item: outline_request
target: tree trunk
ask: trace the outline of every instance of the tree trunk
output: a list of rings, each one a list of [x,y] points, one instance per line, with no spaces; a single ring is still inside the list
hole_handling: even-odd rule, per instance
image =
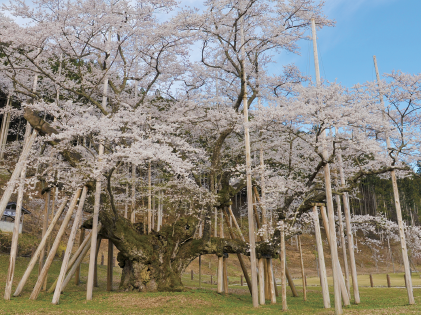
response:
[[[223,257],[224,253],[249,255],[249,248],[248,244],[240,240],[213,238],[194,239],[195,226],[199,223],[198,219],[192,216],[175,219],[172,225],[164,225],[159,232],[152,230],[149,235],[143,235],[144,223],[132,224],[121,216],[115,218],[111,212],[101,211],[98,216],[102,226],[99,232],[100,237],[111,241],[120,252],[117,257],[118,263],[122,270],[120,290],[127,291],[135,290],[144,292],[165,291],[184,291],[181,276],[192,261],[200,255],[209,254],[215,254],[219,257]],[[266,244],[258,244],[256,251],[263,255],[276,255],[275,246],[279,246],[277,241],[271,247]],[[83,224],[84,228],[90,229],[92,224],[92,218]]]

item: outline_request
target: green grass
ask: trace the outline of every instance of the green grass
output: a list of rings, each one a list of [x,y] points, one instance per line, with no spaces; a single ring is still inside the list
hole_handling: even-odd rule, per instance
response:
[[[86,277],[88,269],[87,264],[83,264],[81,274],[82,285],[76,286],[73,280],[61,296],[59,305],[51,305],[52,294],[42,292],[36,302],[28,299],[37,275],[37,266],[33,272],[28,282],[21,297],[13,297],[11,301],[0,300],[0,314],[136,314],[140,313],[145,314],[278,314],[281,310],[280,297],[277,305],[267,304],[256,309],[252,307],[250,295],[246,286],[239,286],[239,278],[230,277],[229,294],[225,296],[215,292],[216,286],[210,284],[210,276],[203,276],[204,281],[202,288],[198,289],[198,275],[191,281],[189,272],[182,276],[185,285],[192,288],[185,292],[169,293],[106,292],[106,266],[98,267],[99,287],[94,289],[94,300],[86,302]],[[415,289],[414,293],[417,304],[412,306],[407,305],[407,298],[405,289],[380,287],[372,288],[364,286],[360,288],[361,300],[361,305],[352,305],[345,309],[345,314],[396,314],[421,313],[421,289]],[[303,287],[299,287],[300,297],[296,298],[291,297],[291,291],[287,291],[288,296],[287,300],[289,309],[288,314],[333,314],[333,309],[325,310],[322,306],[321,291],[319,286],[309,286],[308,291],[308,300],[304,303],[301,292]],[[29,262],[28,258],[18,258],[14,283],[15,288]],[[5,255],[0,255],[0,281],[4,286],[9,257]],[[50,272],[49,285],[54,281],[59,272],[60,261],[55,261]],[[116,266],[114,274],[114,289],[118,288],[120,269]],[[402,278],[402,286],[404,277],[400,274],[392,274],[392,284]],[[360,281],[369,283],[368,275],[360,275]],[[375,284],[381,280],[386,275],[375,275]],[[317,285],[318,278],[308,278],[308,282],[315,281]],[[333,294],[331,300],[333,306]]]

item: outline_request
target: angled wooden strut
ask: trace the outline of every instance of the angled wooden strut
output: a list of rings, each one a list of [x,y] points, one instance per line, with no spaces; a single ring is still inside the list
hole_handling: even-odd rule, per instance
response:
[[[69,198],[65,197],[60,207],[54,217],[47,231],[41,241],[32,257],[24,274],[18,285],[14,294],[14,296],[19,296],[31,273],[42,250],[45,246],[48,238],[51,234],[64,209],[67,203]]]

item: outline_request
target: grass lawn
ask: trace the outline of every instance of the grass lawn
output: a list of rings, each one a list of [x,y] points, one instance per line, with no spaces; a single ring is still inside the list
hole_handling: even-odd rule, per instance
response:
[[[99,287],[94,289],[94,297],[92,301],[86,302],[86,277],[88,269],[87,264],[83,264],[81,274],[81,285],[76,286],[73,280],[61,297],[59,305],[51,305],[52,294],[42,292],[36,302],[28,299],[32,288],[35,283],[37,274],[37,265],[34,270],[29,281],[20,297],[13,297],[11,301],[0,300],[0,314],[145,314],[276,314],[281,312],[281,303],[274,305],[268,304],[257,309],[251,308],[251,298],[246,287],[240,287],[238,278],[230,278],[229,294],[225,296],[215,293],[216,285],[210,285],[210,276],[204,276],[202,288],[197,288],[198,282],[197,274],[192,282],[189,272],[183,276],[183,281],[188,288],[185,292],[171,293],[106,292],[106,266],[98,267]],[[353,305],[345,310],[345,314],[421,314],[421,289],[414,289],[416,305],[412,306],[407,305],[406,289],[377,287],[378,288],[360,287],[361,305]],[[302,297],[292,298],[288,288],[288,314],[333,314],[332,309],[326,310],[322,308],[321,289],[317,286],[309,286],[308,291],[308,302],[303,302]],[[15,288],[29,262],[28,258],[19,258],[17,262],[13,289]],[[0,255],[0,281],[4,287],[9,257],[5,255]],[[50,273],[49,284],[54,281],[59,272],[60,262],[55,260]],[[116,266],[114,274],[114,289],[118,288],[120,270]],[[392,276],[392,285],[401,285],[397,282],[404,279],[400,273]],[[383,278],[386,285],[385,275],[375,275],[374,281],[376,285],[384,285],[379,281]],[[360,280],[364,286],[369,285],[368,275],[361,275]],[[317,284],[318,278],[308,278],[309,284]],[[298,279],[295,284],[300,284]],[[302,287],[297,288],[300,292]],[[331,299],[333,306],[333,295]]]

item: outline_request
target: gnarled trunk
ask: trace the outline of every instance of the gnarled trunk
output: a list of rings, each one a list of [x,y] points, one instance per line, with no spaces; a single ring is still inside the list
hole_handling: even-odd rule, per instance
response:
[[[143,223],[133,224],[122,216],[115,218],[110,211],[101,211],[99,217],[102,227],[99,234],[102,238],[109,239],[120,251],[117,257],[119,266],[123,269],[120,286],[121,290],[129,291],[134,290],[145,292],[162,291],[180,291],[184,289],[181,279],[182,274],[192,261],[200,255],[209,254],[215,254],[220,257],[225,253],[240,253],[248,256],[249,245],[239,240],[231,240],[218,238],[202,239],[194,239],[194,233],[199,220],[192,216],[179,217],[170,225],[164,225],[159,232],[155,231],[148,235],[143,234]],[[257,249],[258,255],[271,253],[275,253],[274,248],[262,243]],[[91,220],[84,222],[84,228],[90,228]]]

